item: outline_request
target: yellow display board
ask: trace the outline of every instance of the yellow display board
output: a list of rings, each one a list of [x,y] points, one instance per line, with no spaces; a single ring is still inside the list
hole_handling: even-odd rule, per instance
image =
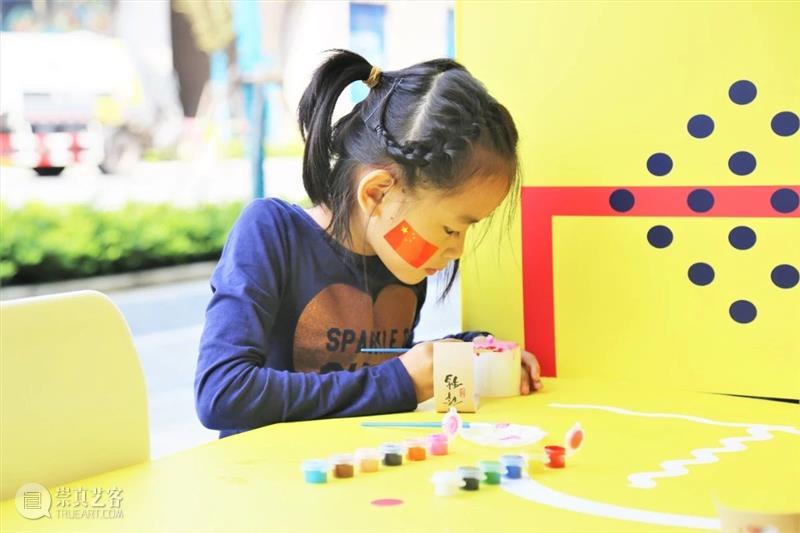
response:
[[[796,456],[800,435],[797,405],[775,402],[560,378],[544,380],[544,390],[531,396],[484,400],[478,413],[464,415],[465,420],[533,425],[547,433],[542,440],[520,449],[479,446],[458,437],[450,443],[450,454],[372,472],[313,486],[303,481],[302,461],[428,434],[431,429],[362,427],[358,418],[279,424],[247,432],[158,460],[50,488],[50,517],[27,520],[18,512],[15,499],[2,502],[0,516],[3,531],[197,531],[484,531],[515,529],[557,531],[671,532],[689,530],[719,530],[718,504],[763,513],[799,513],[800,497],[795,489],[800,470]],[[477,492],[459,491],[454,497],[435,496],[430,479],[435,471],[450,470],[519,450],[531,456],[529,475],[518,481],[505,480],[498,486],[482,485]],[[583,446],[561,470],[547,468],[537,459],[544,445],[563,442],[565,432],[579,420],[586,434]],[[385,421],[438,421],[443,415],[430,411],[367,418]]]
[[[456,56],[513,114],[519,130],[523,178],[520,199],[511,230],[494,220],[478,248],[468,243],[462,266],[463,328],[491,330],[497,337],[520,340],[539,358],[545,375],[634,380],[699,390],[787,398],[800,398],[800,207],[800,132],[800,75],[795,50],[800,49],[799,2],[509,2],[503,3],[462,1],[456,4]]]

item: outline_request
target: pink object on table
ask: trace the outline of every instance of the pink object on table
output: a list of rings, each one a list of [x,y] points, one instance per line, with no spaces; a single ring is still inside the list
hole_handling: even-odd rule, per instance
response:
[[[442,419],[442,432],[448,437],[456,436],[462,428],[462,421],[460,416],[455,408],[451,407]]]
[[[477,353],[483,351],[496,352],[511,350],[517,348],[518,343],[510,341],[503,341],[495,339],[494,337],[490,335],[484,339],[474,340],[473,346]]]
[[[386,498],[382,499],[377,499],[370,502],[376,506],[393,506],[403,504],[403,500],[392,498]]]

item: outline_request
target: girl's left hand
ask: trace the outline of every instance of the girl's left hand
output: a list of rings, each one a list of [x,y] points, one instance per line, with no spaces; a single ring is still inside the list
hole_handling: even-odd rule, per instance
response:
[[[523,350],[521,356],[522,367],[520,389],[521,395],[527,395],[532,392],[541,390],[543,386],[540,377],[540,368],[537,360],[533,354]]]

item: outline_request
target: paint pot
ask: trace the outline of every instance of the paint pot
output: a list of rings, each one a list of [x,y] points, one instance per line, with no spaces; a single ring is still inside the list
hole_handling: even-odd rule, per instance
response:
[[[480,482],[483,478],[483,475],[478,467],[464,466],[466,467],[460,467],[456,470],[458,474],[464,482],[462,489],[469,491],[477,491],[480,487]]]
[[[410,438],[405,440],[406,452],[406,458],[410,461],[422,461],[426,459],[427,452],[425,439],[421,438]]]
[[[478,466],[483,474],[485,483],[491,485],[496,485],[500,484],[503,470],[503,466],[499,461],[489,460],[483,460],[478,463]]]
[[[304,473],[305,482],[312,484],[322,484],[327,482],[328,462],[323,459],[311,459],[303,462],[301,468]]]
[[[379,450],[383,458],[383,464],[386,466],[401,466],[403,461],[404,448],[402,445],[394,443],[387,443],[380,446]]]
[[[350,478],[354,476],[354,459],[352,454],[338,454],[331,456],[330,461],[329,460],[335,478]]]
[[[444,434],[441,433],[428,436],[428,445],[431,455],[439,456],[448,455],[448,437]]]
[[[500,457],[500,462],[503,466],[505,470],[505,475],[510,479],[521,479],[522,470],[525,466],[525,459],[522,455],[508,454]]]
[[[563,446],[551,445],[549,446],[545,446],[545,451],[547,455],[548,459],[548,463],[545,465],[551,468],[565,468],[565,454],[566,450]]]
[[[430,481],[434,484],[434,491],[437,496],[452,496],[464,485],[464,481],[460,475],[452,471],[435,471]]]
[[[360,472],[365,473],[377,472],[382,458],[381,452],[373,448],[358,448],[355,453],[355,458]]]

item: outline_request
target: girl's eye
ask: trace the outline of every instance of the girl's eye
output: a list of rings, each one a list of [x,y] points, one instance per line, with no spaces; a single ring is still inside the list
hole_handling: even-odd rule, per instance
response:
[[[449,236],[455,236],[459,234],[459,232],[457,231],[452,230],[449,228],[445,226],[444,229],[445,233]]]

